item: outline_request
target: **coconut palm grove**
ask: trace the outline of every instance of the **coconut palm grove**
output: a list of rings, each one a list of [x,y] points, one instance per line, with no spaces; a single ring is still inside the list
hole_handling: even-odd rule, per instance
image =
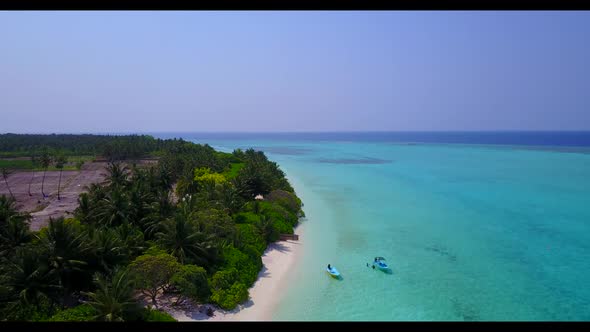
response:
[[[236,149],[231,153],[218,152],[208,145],[195,144],[181,139],[158,139],[145,135],[112,136],[92,135],[28,135],[0,134],[0,150],[5,162],[2,173],[4,182],[11,172],[54,169],[62,171],[74,160],[106,160],[104,181],[90,184],[78,197],[77,208],[69,215],[49,219],[47,225],[37,230],[30,230],[31,214],[18,208],[12,193],[0,196],[0,318],[11,321],[175,321],[172,317],[159,309],[161,296],[173,296],[176,304],[189,300],[197,303],[210,303],[227,310],[234,308],[248,299],[248,290],[256,280],[262,265],[261,256],[269,244],[279,239],[280,234],[291,234],[303,214],[300,200],[276,163],[269,160],[262,151]]]

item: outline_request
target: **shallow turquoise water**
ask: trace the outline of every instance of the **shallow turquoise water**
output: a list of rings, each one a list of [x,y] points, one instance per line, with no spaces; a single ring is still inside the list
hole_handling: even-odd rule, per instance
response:
[[[590,320],[590,154],[504,147],[432,144],[405,145],[382,142],[313,142],[258,140],[207,140],[213,147],[227,151],[240,147],[254,146],[266,151],[269,158],[279,163],[304,201],[307,218],[298,231],[304,244],[304,253],[288,278],[291,286],[283,295],[273,316],[274,320],[414,321],[421,320]],[[365,266],[376,256],[385,256],[393,270],[391,275]],[[344,277],[339,281],[328,277],[324,269],[328,263],[337,267]]]

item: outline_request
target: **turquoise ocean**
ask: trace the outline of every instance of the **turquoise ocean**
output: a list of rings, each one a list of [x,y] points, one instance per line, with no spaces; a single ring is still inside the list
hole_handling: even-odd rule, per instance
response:
[[[538,143],[510,144],[510,139],[499,144],[480,139],[469,145],[469,137],[456,141],[428,139],[418,143],[419,137],[364,139],[355,136],[255,135],[180,135],[174,135],[198,143],[206,143],[221,151],[253,147],[266,153],[269,158],[280,165],[304,203],[305,218],[297,230],[304,251],[287,278],[289,286],[280,296],[272,320],[322,321],[473,321],[590,320],[590,148],[562,141],[554,147],[544,138]],[[367,267],[375,256],[384,256],[393,270],[387,273]],[[327,263],[338,268],[344,278],[336,280],[326,274]]]

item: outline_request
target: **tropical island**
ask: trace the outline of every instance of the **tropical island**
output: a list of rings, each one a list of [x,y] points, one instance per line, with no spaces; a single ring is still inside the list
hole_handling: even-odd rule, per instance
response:
[[[2,178],[0,193],[0,319],[10,321],[175,321],[173,317],[161,309],[161,301],[165,298],[175,306],[185,302],[210,304],[207,314],[211,316],[212,306],[230,311],[249,299],[248,289],[254,284],[263,265],[261,257],[269,245],[278,240],[281,234],[291,234],[303,215],[302,204],[281,169],[262,152],[251,149],[222,153],[207,145],[196,144],[179,139],[158,139],[145,135],[110,136],[104,135],[31,135],[4,134],[0,136],[0,166]]]

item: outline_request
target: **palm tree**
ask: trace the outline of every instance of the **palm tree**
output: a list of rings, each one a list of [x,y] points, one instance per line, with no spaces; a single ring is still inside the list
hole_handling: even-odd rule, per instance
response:
[[[29,196],[32,196],[31,191],[31,185],[34,179],[35,175],[34,167],[37,165],[37,159],[34,155],[32,156],[31,157],[31,163],[33,168],[32,172],[32,176],[28,186],[28,192]]]
[[[98,230],[93,234],[91,243],[93,255],[99,267],[104,271],[109,274],[113,272],[113,267],[123,262],[126,258],[125,245],[115,230],[106,228]]]
[[[60,190],[62,174],[64,166],[67,161],[67,157],[62,153],[61,153],[57,155],[55,159],[56,169],[57,167],[60,171],[59,175],[58,188],[57,192],[58,194],[58,200],[60,200]]]
[[[8,184],[7,177],[13,172],[5,168],[2,168],[0,171],[1,173],[7,188],[13,200],[15,200],[15,198]]]
[[[74,214],[75,218],[79,220],[83,223],[87,223],[91,221],[91,215],[92,207],[91,202],[92,202],[88,193],[81,193],[77,200],[78,206],[75,210]]]
[[[223,208],[228,214],[232,214],[238,212],[243,205],[243,201],[235,187],[229,182],[223,184],[217,188],[218,193],[219,201],[223,207]]]
[[[42,299],[49,299],[53,301],[59,293],[60,288],[59,281],[57,277],[38,253],[33,249],[29,247],[25,247],[17,250],[15,255],[8,260],[5,270],[2,275],[4,276],[2,284],[7,288],[13,302],[25,304],[34,304],[38,305]]]
[[[87,265],[85,259],[90,248],[87,241],[87,234],[78,227],[80,226],[61,218],[56,219],[50,218],[48,228],[43,232],[36,236],[39,241],[40,247],[49,264],[49,268],[56,273],[59,277],[64,290],[64,301],[67,299],[74,284],[81,281],[80,278],[73,278],[83,272],[82,268]]]
[[[141,222],[144,217],[149,213],[149,204],[153,199],[151,193],[148,192],[142,184],[141,182],[134,182],[127,191],[128,195],[129,216],[129,220],[132,224],[141,226]]]
[[[100,321],[124,321],[135,314],[139,309],[138,303],[134,300],[133,295],[134,286],[131,278],[129,278],[127,270],[117,270],[110,281],[103,275],[99,274],[95,274],[95,283],[98,288],[95,292],[83,293],[90,297],[91,301],[86,302],[95,310],[96,314],[92,319]]]
[[[158,174],[157,176],[160,189],[167,190],[167,191],[171,189],[173,184],[172,176],[172,172],[164,165],[160,165],[158,169]]]
[[[114,189],[99,201],[93,212],[93,215],[99,223],[109,226],[117,226],[128,222],[130,217],[130,208],[127,195],[119,189]]]
[[[112,162],[107,165],[106,169],[108,173],[108,181],[111,187],[119,186],[123,186],[127,184],[128,175],[128,171],[129,171],[128,167],[118,162]]]
[[[268,243],[273,242],[277,240],[279,236],[279,234],[275,227],[273,225],[273,221],[269,218],[268,218],[264,215],[260,215],[260,220],[256,223],[256,227],[259,233]]]
[[[25,220],[20,219],[10,218],[4,227],[0,227],[0,256],[4,257],[8,257],[12,255],[16,249],[22,245],[31,241],[33,236],[29,230],[29,226]]]
[[[240,171],[237,177],[232,179],[241,196],[247,199],[250,199],[259,194],[266,195],[272,189],[270,184],[271,176],[266,171],[266,167],[265,163],[252,161],[247,163]]]
[[[156,236],[162,246],[171,251],[171,254],[178,258],[180,263],[183,264],[187,258],[202,263],[208,261],[211,255],[212,243],[212,239],[205,234],[198,231],[191,212],[187,204],[182,204],[179,211],[172,218],[165,221],[162,225],[162,231],[156,234]]]
[[[3,195],[0,198],[0,227],[5,227],[9,221],[14,219],[24,221],[30,218],[29,214],[20,213],[17,209],[14,200],[10,197]]]
[[[148,202],[144,204],[145,212],[145,216],[139,220],[139,225],[146,237],[146,239],[152,239],[156,233],[161,229],[161,222],[170,217],[175,209],[169,198],[168,192],[162,191],[158,191],[155,197],[152,197],[152,201]]]
[[[189,194],[194,194],[198,192],[198,186],[194,179],[194,173],[191,167],[191,169],[184,170],[182,174],[177,182],[176,192],[179,197]]]
[[[44,192],[44,182],[46,174],[47,169],[51,163],[52,160],[50,155],[49,152],[45,151],[41,154],[40,159],[40,163],[41,165],[44,169],[42,184],[42,193],[44,200],[47,196]]]
[[[144,240],[145,240],[144,234],[137,228],[130,225],[130,224],[126,222],[116,228],[116,232],[123,243],[124,254],[128,257],[132,257],[136,256],[140,254],[146,249]]]
[[[97,183],[93,183],[84,187],[87,191],[88,197],[91,202],[96,203],[107,197],[107,193],[109,192],[108,188],[101,185]]]

